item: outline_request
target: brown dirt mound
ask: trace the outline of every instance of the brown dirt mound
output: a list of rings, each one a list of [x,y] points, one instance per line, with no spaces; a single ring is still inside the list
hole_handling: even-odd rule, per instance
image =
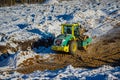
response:
[[[103,65],[120,66],[120,37],[120,27],[115,27],[115,28],[111,30],[105,35],[97,39],[100,39],[97,42],[90,45],[87,51],[79,50],[78,49],[77,54],[73,56],[73,55],[68,54],[64,53],[59,53],[55,55],[51,55],[49,59],[42,60],[38,59],[34,60],[35,59],[31,59],[31,61],[28,62],[31,62],[32,61],[33,64],[32,65],[30,64],[27,65],[25,62],[29,61],[27,60],[25,61],[20,65],[18,70],[17,71],[21,73],[25,73],[24,74],[32,72],[36,70],[44,70],[48,69],[49,70],[53,70],[57,69],[62,68],[68,65],[73,65],[71,66],[77,67],[94,68],[99,67]],[[20,68],[23,67],[25,68]]]
[[[15,47],[13,47],[9,44],[11,43],[6,43],[6,45],[0,45],[0,52],[4,54],[7,54],[9,49],[10,50],[13,52],[17,52],[20,48],[20,50],[25,51],[28,49],[31,49],[32,44],[37,40],[32,39],[34,40],[23,41],[25,42],[20,41],[22,42],[18,41],[13,41],[11,42],[18,45]]]

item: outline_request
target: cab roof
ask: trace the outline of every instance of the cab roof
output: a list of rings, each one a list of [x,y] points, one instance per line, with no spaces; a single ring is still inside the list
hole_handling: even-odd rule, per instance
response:
[[[68,24],[70,23],[64,23],[66,24],[62,24],[62,26],[69,26],[67,27],[72,26],[80,26],[80,24],[78,23]]]

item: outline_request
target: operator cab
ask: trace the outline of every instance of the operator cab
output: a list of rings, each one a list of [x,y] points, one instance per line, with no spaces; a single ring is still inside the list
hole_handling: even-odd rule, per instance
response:
[[[62,34],[66,34],[64,35],[70,34],[76,37],[76,38],[81,35],[80,34],[79,30],[81,26],[77,24],[63,24],[62,27]]]

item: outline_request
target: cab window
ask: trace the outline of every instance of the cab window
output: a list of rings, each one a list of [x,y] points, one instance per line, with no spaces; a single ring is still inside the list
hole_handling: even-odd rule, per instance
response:
[[[76,37],[79,36],[79,27],[78,26],[74,28],[74,34]]]
[[[64,26],[64,34],[72,34],[72,27],[70,26]]]

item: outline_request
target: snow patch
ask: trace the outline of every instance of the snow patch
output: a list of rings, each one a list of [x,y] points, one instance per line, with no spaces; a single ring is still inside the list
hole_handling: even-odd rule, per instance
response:
[[[23,62],[25,60],[26,60],[30,58],[34,58],[36,56],[34,55],[38,55],[32,51],[21,51],[17,53],[16,60],[16,66],[17,66]]]
[[[48,0],[44,3],[49,4],[58,4],[59,3],[58,0]]]

